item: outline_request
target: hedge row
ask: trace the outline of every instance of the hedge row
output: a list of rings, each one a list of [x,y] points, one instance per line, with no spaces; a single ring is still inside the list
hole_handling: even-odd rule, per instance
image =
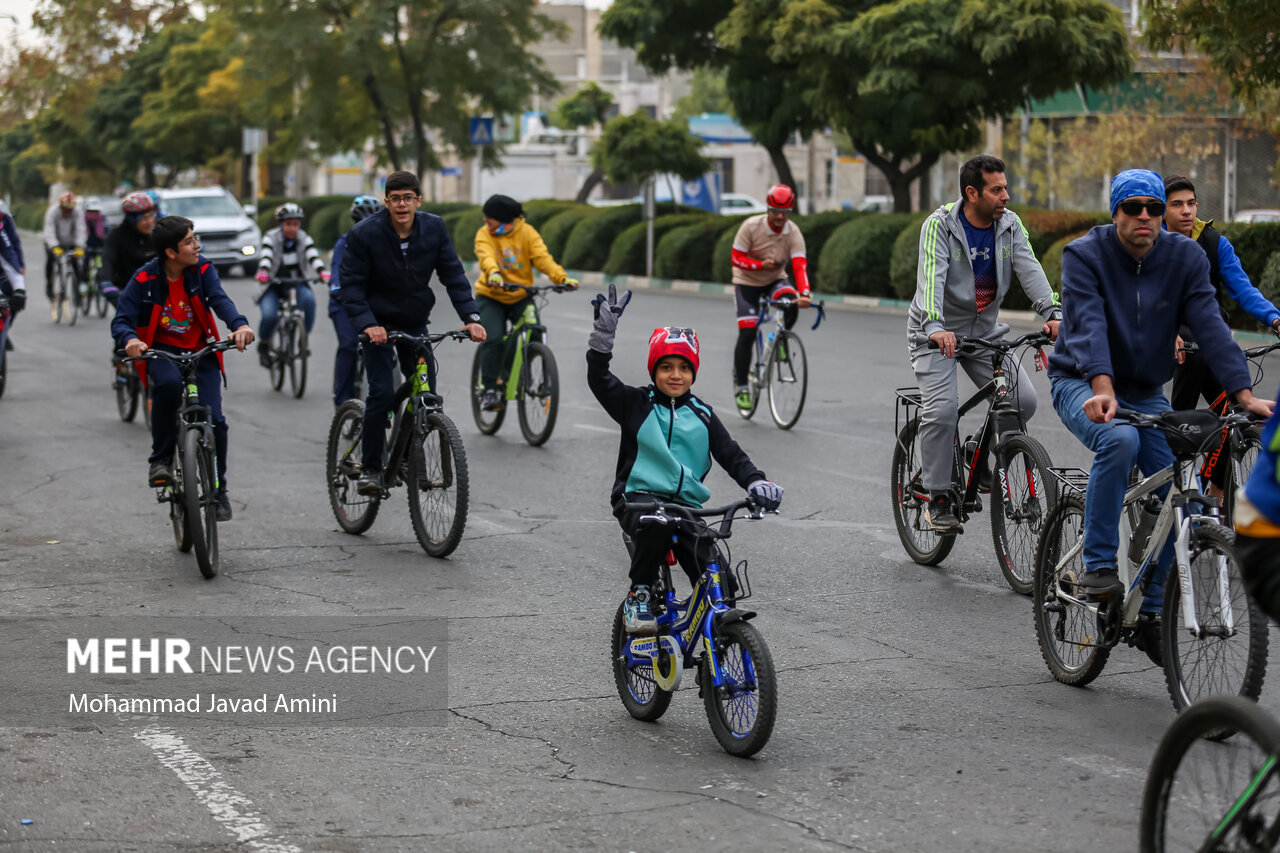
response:
[[[606,274],[645,275],[646,252],[648,237],[648,224],[642,221],[629,226],[613,241],[603,269]],[[657,248],[662,237],[676,228],[693,225],[711,218],[711,214],[700,212],[673,214],[656,217],[653,223],[655,246],[655,269]]]

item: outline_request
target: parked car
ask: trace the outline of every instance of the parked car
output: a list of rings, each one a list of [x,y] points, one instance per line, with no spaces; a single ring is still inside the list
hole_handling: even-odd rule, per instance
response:
[[[248,214],[248,206],[242,207],[233,195],[222,187],[207,187],[186,189],[159,189],[161,210],[167,215],[181,216],[193,221],[195,230],[202,242],[201,253],[214,262],[220,278],[229,275],[233,267],[244,264],[243,275],[253,263],[262,239],[261,231]]]
[[[1246,210],[1237,211],[1232,220],[1236,222],[1256,223],[1269,222],[1280,222],[1280,210],[1274,209],[1250,209]]]
[[[745,214],[752,215],[767,212],[767,206],[751,195],[736,193],[722,193],[720,203],[720,215],[740,215]]]

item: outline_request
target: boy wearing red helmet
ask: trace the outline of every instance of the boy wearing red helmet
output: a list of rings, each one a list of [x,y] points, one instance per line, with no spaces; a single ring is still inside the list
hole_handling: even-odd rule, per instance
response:
[[[630,536],[634,546],[630,570],[631,587],[622,610],[627,632],[644,635],[657,629],[650,607],[650,590],[657,579],[659,564],[670,547],[692,582],[696,582],[711,546],[704,542],[701,547],[687,534],[671,537],[669,529],[639,526],[636,514],[627,510],[626,495],[648,495],[698,508],[711,496],[703,482],[714,460],[765,509],[777,509],[784,490],[769,481],[731,437],[712,409],[689,391],[699,367],[699,346],[694,330],[676,327],[655,328],[649,340],[648,367],[653,384],[646,387],[627,386],[609,370],[618,319],[632,296],[628,290],[619,302],[614,284],[609,286],[609,297],[600,294],[592,301],[595,317],[587,355],[588,386],[609,415],[622,429],[611,503],[624,532]]]
[[[791,187],[779,183],[771,188],[767,196],[768,213],[751,216],[742,223],[733,242],[731,261],[739,333],[734,352],[735,401],[740,408],[749,409],[751,404],[748,374],[762,300],[795,299],[797,305],[784,311],[785,326],[789,330],[794,325],[800,308],[809,306],[811,300],[804,238],[799,229],[789,218],[795,207],[796,196]],[[794,269],[796,282],[793,287],[787,276],[788,260]]]

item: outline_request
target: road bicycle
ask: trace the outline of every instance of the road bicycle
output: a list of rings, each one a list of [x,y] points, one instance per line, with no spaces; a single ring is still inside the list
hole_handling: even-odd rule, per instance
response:
[[[269,368],[273,390],[282,390],[287,372],[293,397],[302,399],[306,389],[309,342],[304,313],[297,300],[297,287],[311,286],[312,280],[305,278],[273,278],[257,300],[258,304],[271,287],[279,287],[281,296],[278,322],[271,340],[270,363]]]
[[[506,283],[504,289],[526,291],[532,298],[503,339],[503,352],[498,384],[501,408],[494,410],[485,410],[482,403],[484,389],[481,375],[482,349],[476,349],[471,375],[473,417],[482,435],[494,435],[502,425],[508,401],[516,401],[521,430],[527,442],[533,446],[540,446],[548,440],[555,426],[559,400],[558,370],[554,356],[547,342],[547,330],[540,320],[540,309],[545,306],[548,292],[565,292],[573,289],[563,285],[529,286]]]
[[[106,316],[109,305],[98,279],[102,264],[102,251],[90,249],[86,250],[85,261],[86,274],[84,280],[78,286],[79,312],[86,317],[92,316],[95,311],[100,318]]]
[[[722,544],[730,538],[733,522],[740,518],[757,521],[766,513],[748,498],[720,508],[698,509],[656,500],[628,503],[630,510],[641,512],[639,524],[666,526],[712,543],[717,557],[702,568],[702,574],[686,599],[677,598],[669,569],[675,558],[669,553],[653,596],[657,633],[650,636],[631,635],[625,631],[621,604],[614,617],[610,655],[619,697],[632,718],[653,722],[665,714],[685,670],[692,669],[713,733],[725,752],[745,758],[758,752],[769,741],[776,718],[777,684],[772,656],[760,632],[750,623],[756,613],[738,608],[736,604],[752,595],[745,559],[732,569]],[[714,527],[703,519],[721,518]],[[629,552],[633,544],[624,536]]]
[[[183,554],[194,549],[199,570],[205,578],[213,578],[218,573],[220,562],[217,532],[217,497],[220,486],[217,471],[215,441],[210,407],[200,402],[196,377],[197,362],[209,355],[235,348],[235,343],[228,339],[211,344],[194,352],[174,353],[152,348],[137,357],[124,357],[125,362],[160,359],[176,363],[181,375],[182,401],[177,417],[178,434],[172,485],[156,488],[156,498],[159,503],[167,503],[176,544]]]
[[[1280,846],[1280,723],[1251,700],[1223,696],[1201,700],[1177,717],[1164,735],[1154,755],[1143,794],[1140,829],[1140,853],[1168,853],[1172,851],[1250,851],[1268,853]]]
[[[1079,469],[1051,469],[1063,492],[1045,523],[1038,546],[1033,611],[1041,653],[1055,680],[1080,687],[1099,676],[1112,650],[1120,641],[1142,646],[1164,668],[1167,688],[1175,708],[1180,711],[1207,695],[1236,694],[1256,699],[1262,687],[1268,651],[1267,620],[1261,608],[1247,597],[1233,547],[1234,533],[1221,525],[1216,501],[1201,494],[1195,470],[1196,454],[1211,451],[1220,437],[1221,419],[1211,412],[1192,410],[1151,415],[1121,408],[1114,418],[1140,428],[1162,430],[1176,459],[1172,465],[1132,485],[1125,494],[1120,542],[1130,542],[1126,555],[1118,555],[1118,573],[1126,593],[1100,599],[1076,589],[1083,571],[1084,492],[1089,476]],[[1171,534],[1174,538],[1174,563],[1165,579],[1157,655],[1145,646],[1155,641],[1141,612],[1143,593]],[[1242,415],[1228,415],[1226,420],[1247,421]],[[1146,517],[1135,529],[1130,519]],[[1163,499],[1156,492],[1168,487]]]
[[[75,326],[79,311],[79,279],[72,257],[83,257],[85,250],[77,248],[70,254],[60,246],[51,250],[55,257],[55,266],[53,282],[53,299],[51,303],[51,315],[54,323],[61,323],[65,317],[69,326]]]
[[[1230,528],[1234,521],[1235,498],[1238,487],[1242,487],[1247,480],[1261,447],[1261,418],[1256,418],[1254,423],[1224,423],[1221,444],[1214,450],[1204,456],[1199,468],[1199,474],[1205,484],[1210,482],[1218,466],[1225,463],[1221,500],[1223,524]],[[1259,388],[1264,375],[1263,364],[1266,356],[1280,347],[1280,341],[1266,345],[1244,349],[1244,353],[1251,366],[1253,377],[1252,388]],[[1224,390],[1209,405],[1209,409],[1221,415],[1243,411],[1236,406],[1230,396]],[[1193,342],[1185,342],[1182,350],[1189,354],[1199,352],[1199,346]]]
[[[0,397],[2,397],[7,383],[7,353],[5,345],[12,320],[12,313],[9,300],[5,295],[0,294]]]
[[[984,403],[988,410],[977,433],[960,442],[958,428],[953,437],[951,499],[958,519],[963,523],[983,508],[979,491],[991,490],[991,534],[1000,570],[1012,590],[1024,595],[1032,593],[1036,540],[1057,497],[1049,473],[1051,459],[1041,443],[1026,433],[1026,425],[1016,404],[1017,364],[1026,351],[1034,348],[1036,372],[1048,367],[1043,347],[1051,343],[1050,335],[1037,331],[1008,341],[958,337],[957,353],[988,352],[994,377],[958,408],[959,418]],[[922,395],[915,386],[896,389],[895,432],[897,438],[891,462],[891,494],[894,522],[907,555],[921,565],[936,566],[952,551],[957,534],[936,532],[926,517],[931,494],[924,486],[920,440]],[[988,458],[995,462],[989,485],[983,482]]]
[[[362,534],[372,526],[382,501],[390,496],[390,488],[407,484],[409,510],[415,535],[424,551],[434,557],[445,557],[456,549],[464,531],[469,501],[469,480],[465,451],[459,431],[443,410],[443,399],[430,387],[429,368],[433,345],[445,339],[469,340],[467,332],[455,331],[419,336],[391,330],[387,343],[402,342],[411,345],[419,355],[411,377],[397,389],[393,410],[386,419],[376,418],[372,428],[391,428],[384,449],[381,494],[374,496],[359,495],[356,485],[362,474],[361,459],[362,436],[366,425],[364,400],[351,399],[337,408],[328,434],[326,478],[331,506],[341,528],[349,534]],[[361,345],[369,345],[368,337],[360,334]]]
[[[762,306],[757,321],[757,332],[754,352],[755,359],[748,372],[749,406],[737,408],[743,418],[750,419],[754,414],[763,395],[768,394],[770,412],[777,426],[785,430],[792,428],[797,422],[803,409],[807,392],[807,360],[803,344],[798,334],[786,328],[785,319],[786,308],[796,309],[796,300],[785,298],[773,300]],[[815,331],[825,317],[824,300],[810,304],[818,312],[811,329]]]
[[[121,420],[127,423],[133,421],[140,406],[143,410],[145,424],[149,429],[151,421],[151,404],[149,387],[143,385],[133,363],[125,359],[115,358],[112,385],[117,405],[117,410]]]

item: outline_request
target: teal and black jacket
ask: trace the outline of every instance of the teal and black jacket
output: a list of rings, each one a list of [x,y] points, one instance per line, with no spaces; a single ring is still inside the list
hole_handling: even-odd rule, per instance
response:
[[[604,409],[622,428],[616,477],[611,496],[615,516],[621,517],[624,493],[643,492],[699,508],[711,495],[704,483],[713,459],[745,490],[752,482],[767,478],[736,443],[710,407],[689,392],[677,398],[668,397],[652,385],[643,388],[626,385],[608,369],[613,354],[587,350],[587,384]]]

